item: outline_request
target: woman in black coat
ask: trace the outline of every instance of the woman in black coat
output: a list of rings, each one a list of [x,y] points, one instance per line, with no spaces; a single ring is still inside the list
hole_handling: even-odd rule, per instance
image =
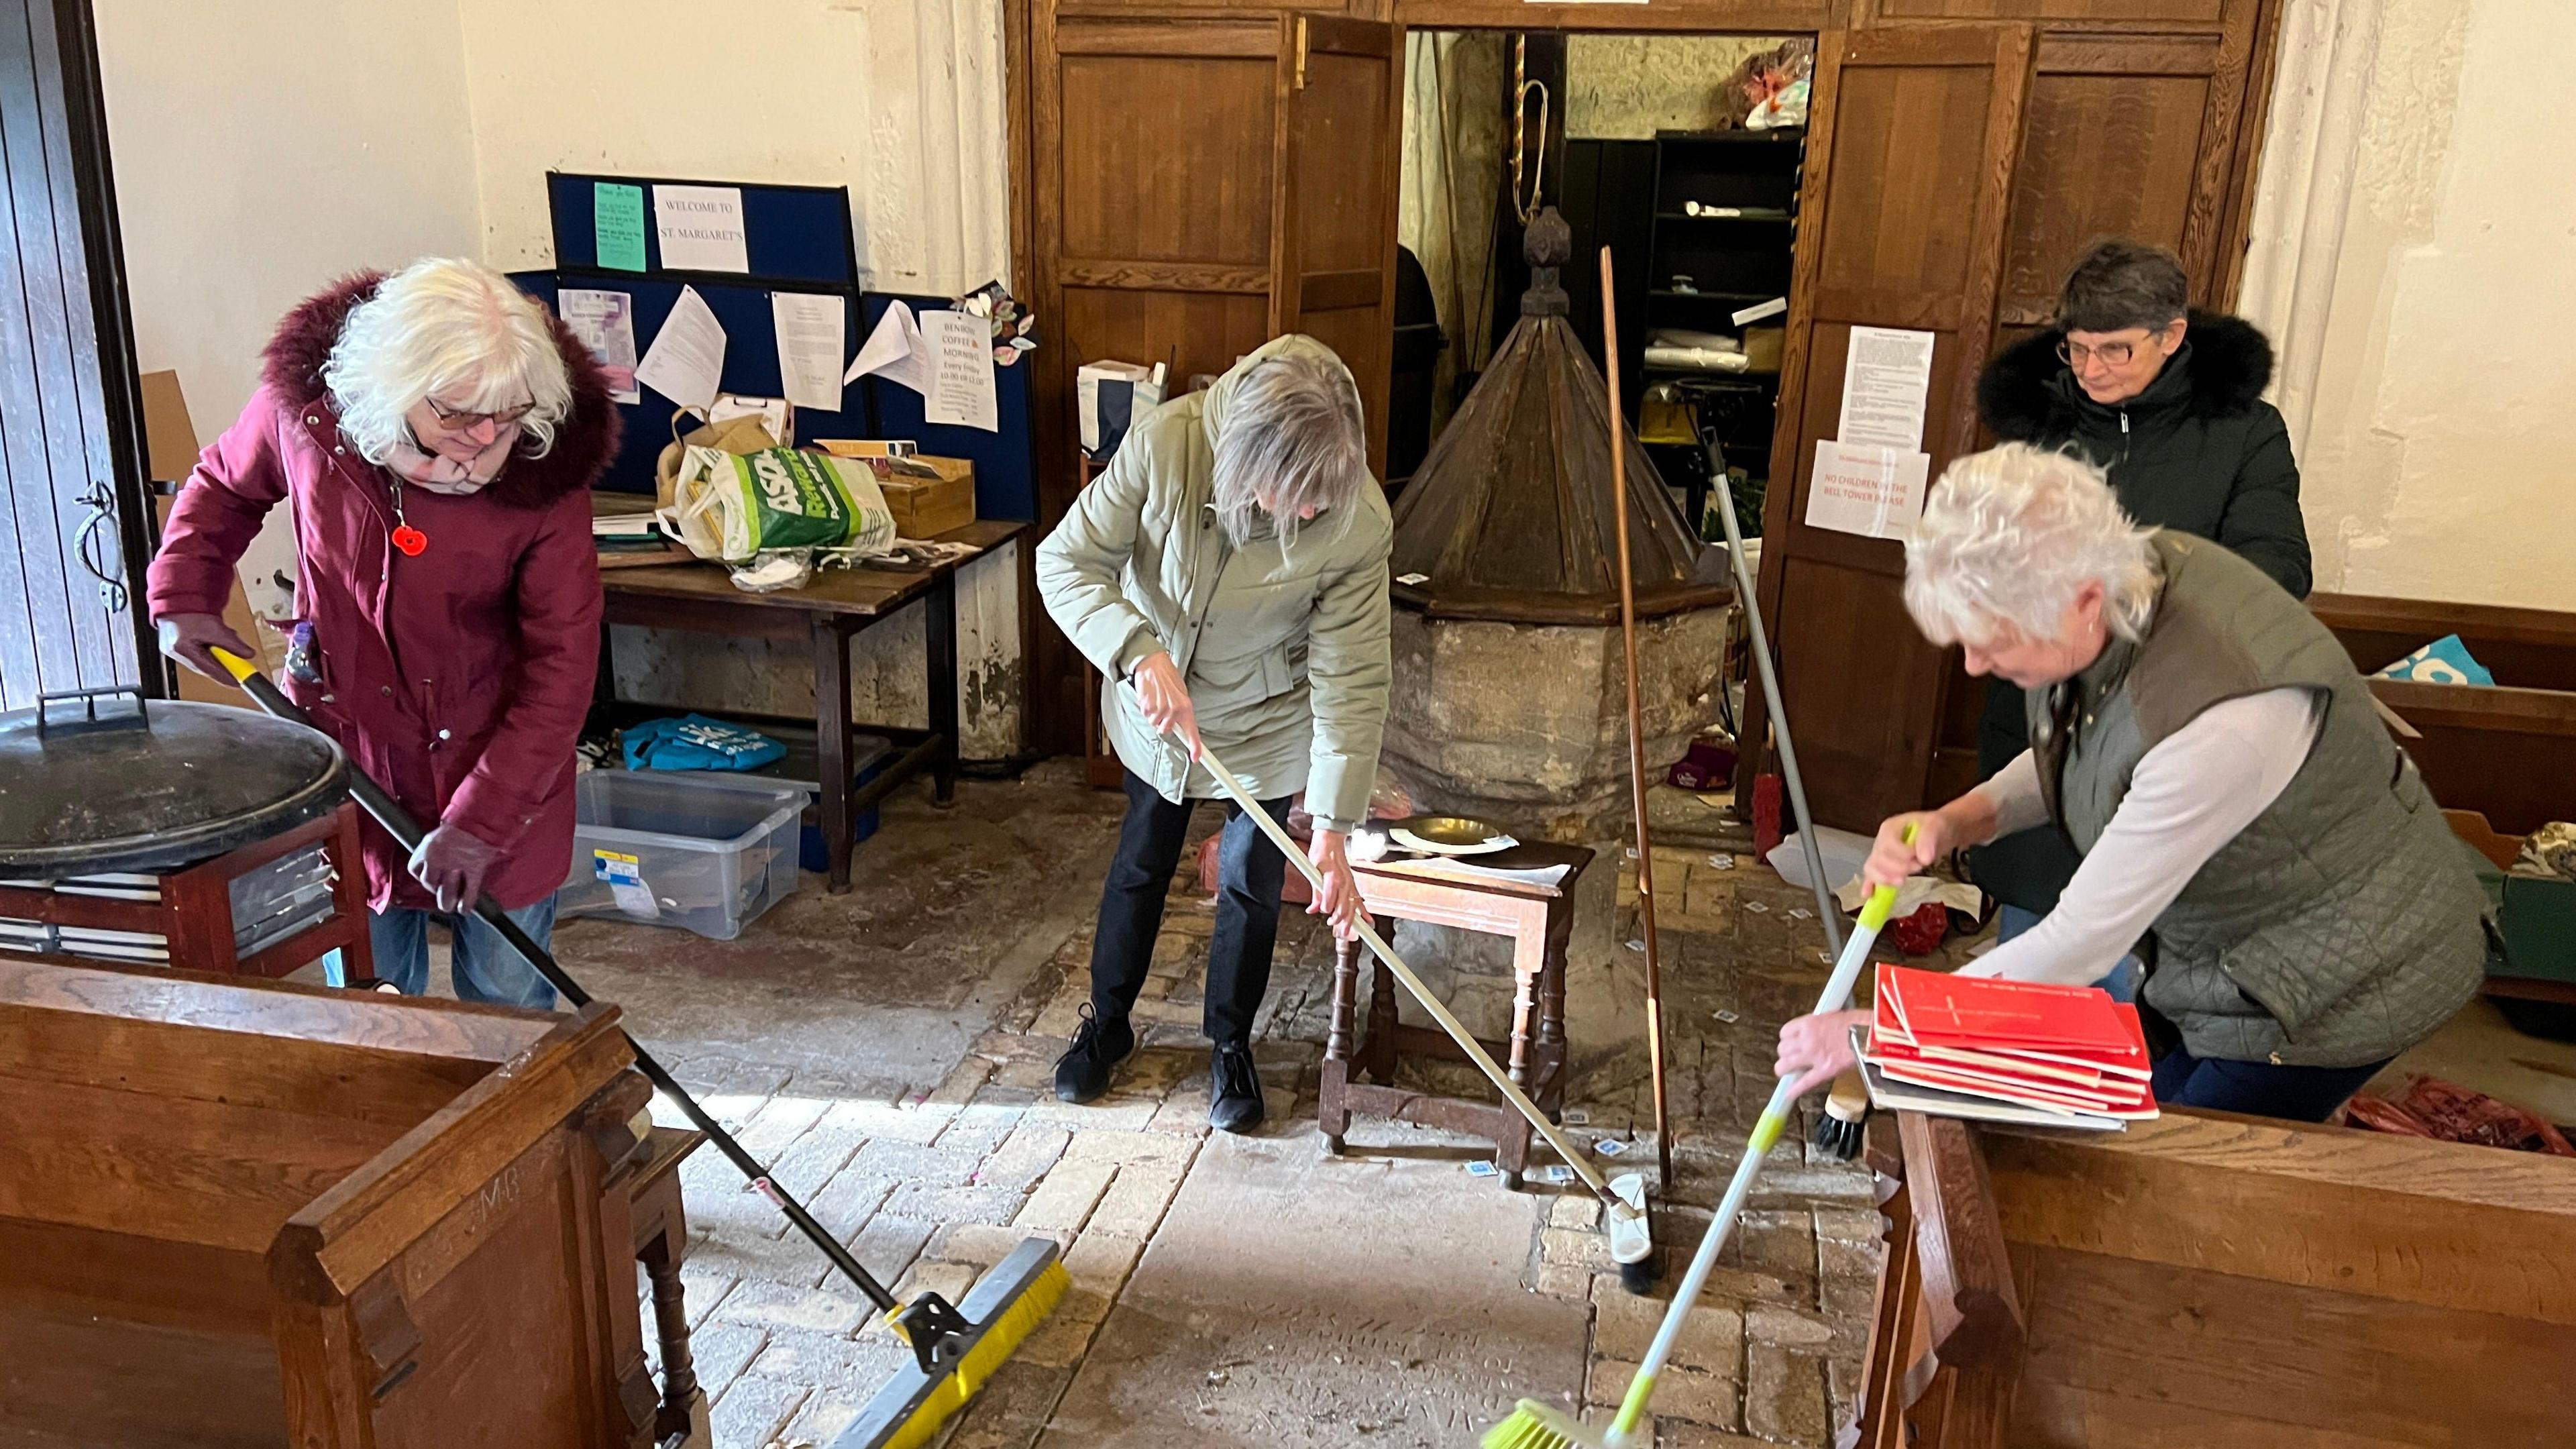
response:
[[[2298,498],[2298,475],[2284,421],[2261,395],[2271,379],[2274,352],[2261,331],[2241,319],[2189,309],[2187,279],[2171,253],[2131,241],[2098,244],[2072,270],[2062,290],[2055,327],[2009,348],[1989,362],[1978,384],[1982,420],[1999,439],[2074,450],[2105,470],[2122,507],[2140,524],[2211,538],[2247,559],[2300,599],[2311,589],[2311,558]],[[2078,861],[2070,845],[2049,829],[2006,837],[1971,853],[1970,867],[1978,883],[2006,907],[2006,934],[2025,928],[2052,907]],[[1981,777],[1989,777],[2028,747],[2022,692],[2000,679],[1991,682],[1980,738]]]

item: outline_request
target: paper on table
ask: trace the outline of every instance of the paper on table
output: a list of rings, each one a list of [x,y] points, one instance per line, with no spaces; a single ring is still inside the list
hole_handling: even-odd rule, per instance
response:
[[[702,407],[712,404],[719,389],[727,340],[720,321],[693,287],[684,286],[666,321],[637,368],[635,379],[676,402]]]
[[[842,388],[841,362],[846,300],[838,294],[775,292],[771,294],[775,335],[785,398],[799,408],[836,412],[840,409]]]
[[[594,183],[594,258],[600,268],[640,272],[647,269],[644,231],[642,187],[605,181]]]
[[[602,369],[616,403],[635,404],[642,400],[635,379],[637,359],[632,295],[622,291],[563,289],[558,292],[558,311],[563,322],[593,354]]]
[[[742,194],[738,187],[657,184],[653,191],[662,266],[666,269],[745,273],[749,272]]]
[[[865,374],[878,374],[927,397],[932,388],[933,368],[914,314],[907,302],[893,300],[843,376],[844,383],[853,382]]]
[[[1807,526],[1879,538],[1902,540],[1909,537],[1924,505],[1930,457],[1923,452],[1818,439],[1805,522]]]
[[[1935,340],[1932,332],[1859,326],[1850,329],[1837,440],[1848,445],[1871,445],[1909,453],[1922,447],[1929,383]]]
[[[936,366],[931,387],[925,398],[925,420],[932,423],[969,426],[990,432],[998,432],[997,397],[990,319],[954,309],[930,312],[922,321],[922,338]]]

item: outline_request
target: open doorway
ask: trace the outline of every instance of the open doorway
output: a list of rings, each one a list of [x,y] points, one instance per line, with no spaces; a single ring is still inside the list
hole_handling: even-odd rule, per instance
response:
[[[1410,476],[1515,321],[1528,276],[1520,251],[1522,229],[1541,206],[1556,206],[1573,231],[1573,259],[1564,276],[1573,327],[1598,368],[1604,363],[1597,251],[1613,249],[1623,406],[1688,519],[1706,520],[1710,442],[1718,445],[1748,529],[1758,530],[1776,416],[1781,350],[1796,231],[1813,37],[1418,31],[1409,32],[1398,229],[1398,328],[1390,413],[1389,478]]]

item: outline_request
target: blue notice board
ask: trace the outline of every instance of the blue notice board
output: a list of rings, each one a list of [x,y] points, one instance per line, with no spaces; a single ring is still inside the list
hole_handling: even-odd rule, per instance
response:
[[[640,362],[686,286],[695,287],[723,327],[728,338],[720,389],[757,398],[783,395],[770,294],[774,290],[835,292],[837,287],[773,287],[696,279],[687,281],[617,272],[566,270],[511,273],[517,285],[559,311],[558,293],[561,289],[622,291],[634,297],[637,354]],[[597,486],[606,491],[653,494],[658,457],[673,439],[672,422],[678,404],[640,383],[641,403],[619,406],[623,429],[619,453]],[[868,389],[851,384],[842,390],[842,410],[836,413],[807,408],[796,409],[796,442],[828,437],[879,436],[870,414]],[[843,356],[855,355],[859,323],[855,315],[845,314]],[[684,429],[700,425],[694,416],[682,422]]]
[[[915,440],[924,454],[970,459],[975,463],[977,516],[989,520],[1032,520],[1037,517],[1033,465],[1031,384],[1034,354],[1026,354],[1018,364],[996,368],[998,432],[926,422],[923,396],[900,384],[873,375],[860,379],[880,437]],[[949,308],[950,298],[871,292],[861,299],[866,320],[861,334],[872,332],[892,301],[904,301],[917,313]],[[1041,317],[1040,346],[1046,345]]]
[[[846,188],[739,183],[583,173],[549,172],[546,179],[557,267],[568,271],[597,269],[628,277],[674,275],[693,282],[709,276],[719,281],[802,284],[830,288],[858,286],[852,213]],[[748,274],[665,271],[654,219],[653,189],[657,185],[726,186],[742,192]],[[639,189],[646,270],[642,273],[601,267],[596,228],[599,185]]]

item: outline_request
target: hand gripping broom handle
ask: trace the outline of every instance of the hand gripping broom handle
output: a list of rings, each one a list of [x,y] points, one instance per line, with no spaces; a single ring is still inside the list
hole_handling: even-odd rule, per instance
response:
[[[1596,1195],[1610,1203],[1620,1202],[1604,1177],[1494,1060],[1479,1042],[1365,920],[1358,924],[1359,937],[1380,958],[1464,1052]],[[1197,757],[1218,783],[1319,893],[1324,886],[1319,872],[1278,822],[1253,799],[1235,776],[1202,745]]]
[[[1795,1100],[1791,1091],[1796,1078],[1782,1077],[1751,1133],[1722,1200],[1682,1282],[1630,1386],[1607,1437],[1610,1445],[1624,1445],[1643,1420],[1654,1385],[1739,1215],[1764,1159],[1781,1137]],[[1896,890],[1882,885],[1870,895],[1814,1007],[1818,1014],[1840,1010],[1851,996],[1870,949],[1895,905]],[[1910,841],[1914,833],[1909,825],[1905,837]]]
[[[881,1311],[892,1312],[905,1305],[874,1277],[792,1195],[773,1181],[769,1169],[758,1161],[695,1100],[641,1044],[628,1034],[637,1069],[661,1092],[670,1098],[736,1168]],[[574,1007],[588,1006],[594,998],[487,895],[475,902],[474,913],[494,929]],[[351,796],[407,851],[416,849],[424,834],[408,812],[353,762],[349,768]],[[312,720],[250,662],[218,648],[216,657],[266,713],[283,720],[312,728]]]

